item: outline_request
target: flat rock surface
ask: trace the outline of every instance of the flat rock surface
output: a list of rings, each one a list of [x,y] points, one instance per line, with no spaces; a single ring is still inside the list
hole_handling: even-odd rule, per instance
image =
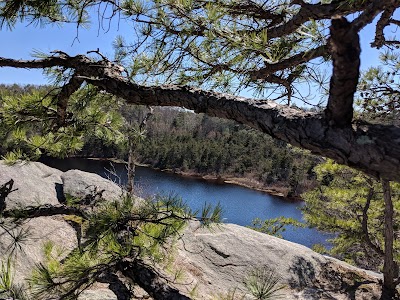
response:
[[[15,283],[21,283],[32,275],[32,270],[36,264],[45,261],[44,250],[44,246],[46,242],[51,242],[57,250],[62,250],[66,254],[78,245],[75,232],[70,225],[61,218],[55,219],[48,217],[39,217],[27,221],[21,226],[14,230],[9,230],[15,234],[22,231],[26,233],[25,238],[19,243],[14,245],[10,236],[4,230],[0,228],[0,260],[5,262],[10,254],[14,262],[14,277]]]
[[[236,289],[236,294],[250,296],[243,283],[247,274],[257,268],[266,267],[274,271],[275,275],[280,278],[280,285],[286,287],[281,292],[283,299],[351,299],[348,294],[342,291],[341,273],[356,272],[359,276],[373,280],[378,279],[355,267],[348,268],[344,265],[335,265],[334,262],[304,246],[287,241],[240,226],[232,224],[225,224],[212,230],[201,228],[195,223],[191,223],[179,244],[176,265],[184,270],[186,277],[178,287],[192,294],[195,288],[197,295],[197,299],[212,299],[219,296],[226,296],[228,292]],[[375,299],[373,292],[367,294],[365,298],[360,295],[357,299]],[[332,276],[325,271],[329,269],[338,277]],[[330,291],[324,291],[324,287],[329,285]]]
[[[79,296],[78,300],[117,300],[117,296],[111,291],[106,287],[100,288],[95,287],[94,289],[87,290],[81,293]]]

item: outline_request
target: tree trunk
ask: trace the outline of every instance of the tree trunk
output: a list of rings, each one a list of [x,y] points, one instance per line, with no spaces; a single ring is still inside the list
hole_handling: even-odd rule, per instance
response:
[[[396,280],[398,276],[398,266],[394,260],[393,251],[394,232],[393,225],[393,214],[394,216],[393,204],[391,196],[390,182],[388,180],[382,179],[382,185],[385,205],[384,216],[384,241],[385,245],[384,254],[384,265],[383,270],[384,280],[383,284],[381,300],[388,300],[395,299],[396,289]]]
[[[134,152],[135,144],[133,141],[129,141],[129,149],[127,171],[128,180],[127,181],[127,190],[129,195],[132,196],[133,196],[134,192],[134,185],[135,169],[136,165],[135,164]]]
[[[149,119],[153,114],[153,108],[148,106],[149,110],[141,122],[139,126],[139,132],[137,133],[139,136],[135,136],[135,134],[131,134],[129,136],[129,153],[127,170],[128,176],[127,188],[129,195],[133,196],[134,194],[134,181],[136,164],[135,161],[135,149],[140,142],[142,137],[140,136],[142,133],[146,126]],[[133,129],[132,125],[129,126],[131,126],[130,131],[132,133]]]
[[[333,72],[330,83],[330,90],[328,102],[325,112],[326,116],[329,121],[330,125],[341,127],[350,126],[353,118],[353,99],[357,86],[359,77],[360,57],[360,46],[358,32],[352,28],[352,24],[343,17],[338,18],[333,18],[330,30],[331,36],[329,40],[330,50],[333,62]]]

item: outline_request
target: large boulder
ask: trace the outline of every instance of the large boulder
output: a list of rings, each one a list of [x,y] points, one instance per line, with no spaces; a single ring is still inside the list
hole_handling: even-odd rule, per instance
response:
[[[16,283],[21,283],[27,278],[31,276],[33,267],[37,264],[45,260],[43,248],[46,242],[50,242],[56,247],[64,249],[66,253],[76,247],[77,243],[75,232],[71,226],[61,217],[37,217],[39,218],[29,219],[23,222],[17,227],[11,225],[13,224],[10,220],[6,220],[0,230],[0,260],[4,262],[11,254],[14,262],[14,279]],[[0,161],[0,186],[11,179],[14,179],[13,189],[16,189],[8,195],[6,199],[6,209],[23,208],[48,204],[53,205],[58,205],[63,196],[62,191],[61,171],[36,162],[31,162],[17,163],[13,165],[6,165],[4,161]],[[20,236],[22,239],[17,243],[13,242],[13,237]]]
[[[62,179],[64,193],[78,198],[82,198],[89,194],[100,192],[103,198],[107,200],[118,200],[123,195],[123,191],[120,186],[111,181],[104,178],[96,174],[86,172],[78,170],[69,170],[61,175],[61,181]]]
[[[7,209],[48,204],[55,205],[59,203],[59,199],[62,200],[62,185],[61,176],[62,172],[56,169],[47,166],[41,163],[33,162],[24,162],[11,165],[7,165],[4,161],[0,161],[0,186],[12,179],[14,180],[14,184],[13,189],[17,190],[9,194],[6,201]]]
[[[75,232],[71,226],[62,218],[38,217],[26,221],[16,229],[6,229],[15,236],[23,233],[22,240],[15,244],[11,235],[5,232],[4,228],[0,228],[0,261],[5,262],[10,255],[13,262],[14,278],[14,282],[18,284],[22,284],[31,277],[33,268],[39,263],[43,263],[46,259],[44,251],[45,244],[50,242],[54,246],[54,250],[62,252],[65,255],[77,246],[77,240]]]
[[[4,161],[0,161],[0,186],[13,179],[13,191],[6,197],[6,209],[22,208],[44,205],[58,205],[66,200],[65,193],[74,197],[81,198],[96,191],[102,193],[102,197],[111,200],[117,199],[122,195],[122,190],[118,185],[95,174],[75,170],[71,170],[64,173],[58,170],[37,162],[22,162],[11,165],[7,165]],[[76,232],[62,216],[55,217],[39,217],[26,220],[16,227],[0,228],[0,262],[5,262],[12,254],[14,282],[18,284],[24,284],[31,277],[33,269],[38,263],[46,262],[44,250],[45,244],[50,242],[57,252],[63,250],[64,256],[77,246],[77,239]],[[86,291],[80,295],[79,300],[116,300],[117,298],[113,292],[107,288],[109,284],[97,284],[90,290]],[[17,244],[13,243],[12,235],[17,237],[18,233],[23,233],[23,240]],[[138,287],[134,287],[139,295],[147,295]]]
[[[195,223],[191,223],[179,243],[176,259],[175,267],[183,270],[186,276],[179,288],[190,294],[196,292],[196,299],[211,299],[226,296],[229,291],[236,290],[236,295],[249,295],[243,283],[247,274],[252,270],[265,267],[274,272],[276,276],[280,278],[280,285],[285,287],[281,292],[285,299],[296,300],[329,299],[379,299],[378,275],[356,268],[321,255],[304,246],[281,239],[233,224],[225,224],[213,229],[201,228]],[[370,281],[376,284],[361,285],[363,281]],[[352,294],[357,296],[352,298]]]

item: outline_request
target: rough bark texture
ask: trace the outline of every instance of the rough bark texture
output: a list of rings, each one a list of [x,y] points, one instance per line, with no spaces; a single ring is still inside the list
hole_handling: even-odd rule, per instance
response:
[[[127,191],[130,195],[134,195],[134,181],[135,175],[136,165],[134,157],[135,156],[134,152],[135,144],[133,141],[129,141],[129,152],[128,156],[127,173]]]
[[[330,50],[333,62],[333,72],[330,84],[330,92],[327,107],[325,113],[331,125],[341,127],[350,126],[353,116],[353,99],[357,86],[359,77],[360,57],[360,45],[358,33],[354,31],[351,25],[345,18],[342,17],[337,19],[333,19],[330,29],[331,34],[330,43]]]
[[[392,180],[400,181],[400,127],[366,124],[355,124],[351,127],[343,128],[333,127],[329,125],[327,120],[320,114],[306,112],[282,106],[270,101],[255,100],[212,92],[207,92],[192,88],[172,86],[145,87],[122,81],[112,81],[104,79],[88,81],[107,91],[125,99],[127,103],[166,106],[178,106],[185,107],[199,113],[205,113],[212,116],[230,119],[252,127],[293,145],[310,150],[314,153],[331,158],[340,163],[354,167],[376,177],[380,176]]]
[[[75,76],[72,76],[72,77],[68,83],[63,86],[60,92],[57,96],[56,98],[57,102],[57,117],[58,115],[57,121],[59,127],[64,126],[66,121],[67,115],[67,109],[69,98],[74,92],[78,90],[84,81],[84,80],[80,79]]]
[[[190,300],[190,298],[186,296],[181,294],[178,290],[172,287],[152,268],[141,261],[135,260],[136,261],[129,262],[127,261],[116,266],[122,273],[126,277],[130,278],[145,290],[156,300]]]
[[[269,38],[274,38],[283,36],[291,33],[298,29],[302,24],[311,19],[316,20],[329,19],[333,15],[344,15],[349,13],[363,10],[367,5],[369,1],[362,1],[356,5],[352,5],[343,1],[335,0],[328,4],[313,4],[307,3],[302,0],[294,0],[290,3],[300,5],[301,7],[298,13],[291,19],[287,22],[275,27],[268,31]]]
[[[363,208],[362,221],[361,223],[365,241],[369,246],[372,249],[381,256],[385,256],[383,250],[378,246],[380,245],[372,241],[369,233],[368,224],[368,211],[370,207],[371,201],[374,195],[374,189],[372,186],[369,190],[367,197],[366,202]]]
[[[384,280],[381,300],[385,300],[394,299],[396,291],[396,285],[395,281],[398,276],[398,267],[394,259],[393,253],[394,231],[393,224],[394,226],[393,219],[394,213],[393,204],[391,196],[391,190],[389,181],[385,180],[382,180],[383,194],[385,203],[384,224],[385,225],[384,232],[384,240],[385,245],[384,254],[384,263],[383,272]]]
[[[375,177],[379,177],[389,180],[400,181],[400,128],[395,126],[363,123],[354,124],[341,128],[337,126],[331,126],[328,119],[322,114],[308,112],[279,105],[272,101],[251,99],[182,86],[167,85],[157,86],[145,86],[136,84],[129,81],[122,76],[123,68],[108,61],[103,60],[97,61],[81,55],[72,57],[63,54],[41,60],[25,61],[0,58],[0,66],[8,66],[22,68],[41,68],[55,66],[61,66],[75,69],[76,75],[101,89],[124,99],[131,104],[139,104],[151,106],[179,106],[212,116],[230,119],[252,127],[293,145],[310,150],[315,154],[331,158],[337,162],[353,167]]]
[[[33,207],[28,207],[21,209],[17,209],[5,210],[2,214],[2,216],[8,218],[29,219],[41,217],[46,217],[60,215],[71,215],[75,216],[86,217],[86,214],[80,209],[74,207],[70,207],[63,205],[59,205],[55,206],[55,205],[46,204],[41,206]]]
[[[317,58],[322,57],[328,54],[326,45],[324,45],[295,55],[289,58],[273,64],[265,64],[265,67],[255,71],[251,72],[250,73],[253,79],[264,79],[278,71],[290,68],[310,61]]]

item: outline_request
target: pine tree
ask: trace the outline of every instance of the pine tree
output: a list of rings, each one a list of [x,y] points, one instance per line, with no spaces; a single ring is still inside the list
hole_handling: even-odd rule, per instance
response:
[[[400,244],[395,238],[400,228],[400,200],[399,196],[400,185],[396,182],[385,188],[393,195],[388,199],[384,199],[384,185],[362,173],[341,165],[336,164],[329,160],[325,163],[318,166],[315,169],[319,186],[313,190],[302,195],[306,203],[303,209],[305,219],[309,225],[324,231],[333,233],[335,237],[331,239],[332,249],[328,250],[322,250],[361,267],[384,272],[384,286],[388,288],[388,294],[394,297],[395,288],[399,280],[398,265],[400,261]],[[386,207],[388,202],[394,207],[394,213],[388,214]],[[384,267],[390,264],[390,268]]]
[[[250,1],[223,0],[215,1],[179,0],[142,1],[138,0],[114,1],[91,0],[87,1],[0,1],[0,26],[12,28],[15,23],[24,20],[42,24],[72,22],[81,27],[89,22],[91,8],[107,9],[110,14],[103,22],[122,15],[132,21],[138,38],[130,42],[121,37],[115,42],[116,56],[114,61],[95,50],[87,55],[70,56],[59,50],[30,61],[0,58],[0,67],[37,68],[55,74],[56,92],[42,101],[41,97],[21,100],[22,105],[1,105],[0,120],[9,126],[17,126],[14,131],[0,134],[14,140],[17,145],[39,155],[45,150],[63,154],[66,148],[78,149],[82,146],[81,137],[82,124],[71,115],[70,106],[81,101],[74,99],[82,87],[92,87],[120,98],[131,104],[178,106],[215,116],[232,119],[266,133],[276,138],[355,168],[381,180],[385,196],[387,217],[391,214],[389,181],[400,181],[400,128],[387,120],[370,122],[361,116],[361,120],[354,119],[354,95],[358,88],[363,91],[367,105],[373,111],[386,106],[396,119],[397,91],[392,84],[398,81],[399,73],[381,78],[387,80],[358,87],[360,76],[360,50],[359,33],[376,20],[374,40],[369,45],[378,49],[384,47],[396,55],[399,38],[387,36],[388,29],[398,29],[400,22],[396,17],[400,4],[397,0],[376,1],[352,0],[315,1],[307,2],[302,0]],[[307,92],[303,93],[302,82],[312,91],[326,91],[327,97],[322,96],[315,112],[290,107],[297,97],[308,103]],[[266,92],[270,99],[246,99],[233,94],[249,88],[261,93]],[[107,118],[99,118],[101,126],[95,128],[95,133],[106,136],[109,132],[106,128]],[[39,124],[36,132],[26,132],[23,122]],[[324,76],[324,70],[332,62],[331,78]],[[95,119],[98,110],[85,112]],[[381,104],[380,95],[390,95]],[[284,100],[285,106],[271,100]],[[14,157],[20,157],[22,152],[14,151]],[[238,166],[237,172],[242,172],[244,167]]]

